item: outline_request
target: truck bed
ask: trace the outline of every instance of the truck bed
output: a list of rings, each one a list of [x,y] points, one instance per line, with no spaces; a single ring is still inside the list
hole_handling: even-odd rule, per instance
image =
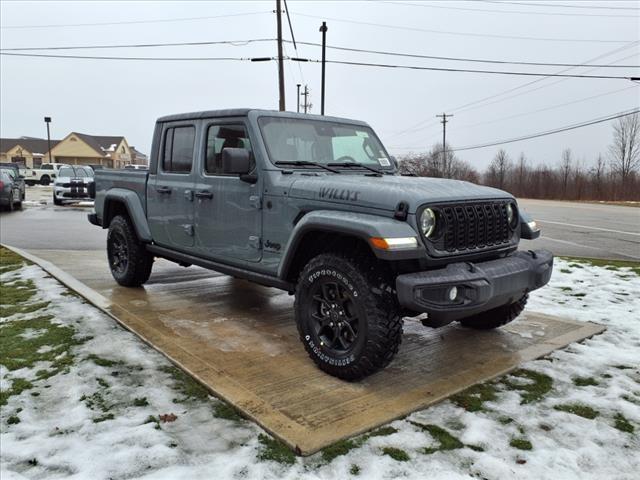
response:
[[[126,170],[103,169],[95,171],[95,186],[96,190],[95,205],[95,211],[99,219],[102,218],[105,196],[108,191],[114,189],[122,189],[134,192],[138,196],[143,207],[146,213],[146,188],[148,177],[148,171],[144,170]]]

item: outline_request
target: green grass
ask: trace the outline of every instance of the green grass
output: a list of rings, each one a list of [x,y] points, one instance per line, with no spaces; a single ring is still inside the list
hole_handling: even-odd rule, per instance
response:
[[[322,449],[321,455],[324,462],[328,463],[339,456],[345,455],[352,450],[360,447],[371,438],[391,435],[397,432],[396,428],[389,426],[385,426],[372,431],[359,437],[352,439],[348,439],[342,440]]]
[[[4,247],[0,247],[0,274],[7,273],[18,269],[25,265],[30,264],[30,263],[12,251]]]
[[[243,420],[243,418],[238,412],[235,408],[223,401],[219,401],[214,407],[214,411],[213,413],[215,417],[232,421],[238,422]]]
[[[547,375],[532,370],[524,369],[519,369],[512,372],[500,381],[507,389],[519,391],[521,395],[521,404],[526,404],[535,402],[541,400],[553,387],[553,379]],[[530,381],[529,383],[517,383],[509,380],[509,377],[514,377],[526,379]]]
[[[475,412],[484,410],[484,403],[490,401],[496,400],[497,396],[497,390],[495,384],[490,382],[472,386],[461,392],[450,397],[451,401],[458,406],[470,412]]]
[[[510,446],[517,449],[522,450],[532,450],[533,448],[531,442],[525,439],[512,439],[510,442]]]
[[[410,421],[408,422],[430,435],[439,445],[435,447],[426,447],[422,449],[422,453],[427,454],[432,454],[439,451],[446,451],[460,449],[466,447],[479,452],[484,451],[484,448],[474,445],[466,445],[457,438],[441,427],[431,424],[424,424],[417,422]]]
[[[291,465],[295,463],[295,456],[291,449],[289,448],[283,443],[264,434],[260,434],[258,438],[261,447],[257,457],[262,460],[274,461],[281,464]]]
[[[635,429],[634,427],[624,415],[620,413],[616,413],[614,417],[614,427],[619,430],[623,432],[630,433],[634,433]]]
[[[577,264],[592,266],[603,267],[609,270],[615,271],[621,268],[628,268],[636,275],[640,276],[640,262],[618,260],[600,259],[581,257],[560,257],[573,263],[569,266],[579,265]]]
[[[91,361],[97,365],[102,367],[109,368],[118,365],[120,365],[124,362],[120,361],[117,361],[106,359],[94,354],[91,354],[86,357],[87,360]]]
[[[361,470],[361,468],[357,465],[353,464],[350,468],[350,474],[356,476],[360,474]]]
[[[149,406],[149,402],[148,402],[146,397],[143,397],[139,398],[134,398],[133,405],[133,406],[138,407],[144,407]]]
[[[398,448],[392,447],[383,447],[383,455],[389,456],[397,461],[404,462],[411,460],[409,456],[404,450]]]
[[[598,386],[599,382],[593,377],[574,377],[572,380],[573,384],[580,387],[591,386]]]
[[[599,416],[599,412],[596,410],[586,405],[576,403],[572,404],[562,404],[554,406],[555,410],[561,411],[573,414],[588,419],[594,419]]]
[[[13,416],[9,416],[7,420],[7,424],[11,425],[20,423],[20,420],[18,416],[16,415],[11,415]]]
[[[159,368],[160,370],[170,375],[174,382],[174,388],[184,397],[179,399],[174,399],[174,402],[181,403],[195,400],[204,401],[209,399],[209,391],[185,372],[174,366],[164,366]]]

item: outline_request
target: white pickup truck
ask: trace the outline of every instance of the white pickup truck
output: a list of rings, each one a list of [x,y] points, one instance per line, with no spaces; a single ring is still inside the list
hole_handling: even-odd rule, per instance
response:
[[[60,168],[67,165],[62,163],[44,163],[39,168],[27,169],[24,175],[26,185],[33,185],[38,184],[43,185],[49,185],[54,181]]]

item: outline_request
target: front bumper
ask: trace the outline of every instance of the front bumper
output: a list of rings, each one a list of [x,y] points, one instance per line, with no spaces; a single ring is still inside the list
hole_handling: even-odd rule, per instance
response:
[[[91,199],[87,187],[83,186],[73,187],[63,187],[55,184],[54,189],[54,194],[57,200],[64,201],[89,200]]]
[[[519,251],[509,256],[500,259],[476,263],[453,263],[442,269],[399,275],[396,280],[397,297],[401,306],[416,313],[428,313],[428,322],[434,326],[442,325],[516,301],[526,293],[541,287],[549,282],[553,266],[553,256],[551,252],[544,250],[536,251]],[[457,291],[455,297],[451,295],[453,286]]]

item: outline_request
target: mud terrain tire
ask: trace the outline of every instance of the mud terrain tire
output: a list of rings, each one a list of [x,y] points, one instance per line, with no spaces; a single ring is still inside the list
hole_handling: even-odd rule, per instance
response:
[[[528,299],[528,294],[526,294],[514,303],[507,304],[460,320],[460,322],[464,327],[482,330],[488,330],[497,328],[505,325],[517,318],[524,309]]]
[[[112,220],[109,227],[107,238],[107,251],[110,270],[115,280],[121,285],[129,287],[136,287],[146,283],[151,273],[154,257],[146,249],[143,243],[138,240],[136,233],[128,218],[118,214]]]

